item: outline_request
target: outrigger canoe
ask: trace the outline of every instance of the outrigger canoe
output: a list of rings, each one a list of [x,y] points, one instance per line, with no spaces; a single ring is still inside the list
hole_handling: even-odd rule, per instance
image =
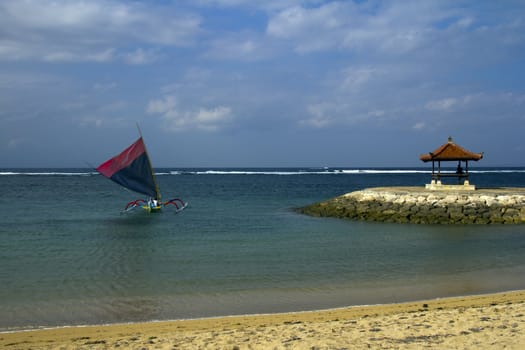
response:
[[[103,163],[96,168],[99,173],[120,185],[132,191],[148,196],[148,199],[137,199],[128,203],[122,212],[128,212],[140,208],[148,212],[160,212],[164,207],[172,206],[177,214],[188,206],[188,203],[179,198],[174,198],[163,202],[161,198],[161,194],[156,180],[154,171],[142,136],[139,129],[140,138],[119,154]]]

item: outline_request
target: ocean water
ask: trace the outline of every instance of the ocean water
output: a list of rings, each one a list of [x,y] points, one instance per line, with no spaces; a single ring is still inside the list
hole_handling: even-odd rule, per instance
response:
[[[435,225],[387,224],[309,217],[294,212],[294,208],[363,188],[377,186],[422,185],[430,179],[429,169],[157,169],[158,181],[165,200],[179,196],[191,204],[179,215],[167,210],[159,214],[133,213],[125,216],[120,213],[126,203],[141,197],[86,169],[0,169],[0,185],[2,189],[0,229],[0,330],[92,324],[99,324],[307,310],[354,305],[396,302],[419,299],[502,291],[525,288],[525,225]],[[475,168],[470,181],[480,187],[525,186],[525,168]]]

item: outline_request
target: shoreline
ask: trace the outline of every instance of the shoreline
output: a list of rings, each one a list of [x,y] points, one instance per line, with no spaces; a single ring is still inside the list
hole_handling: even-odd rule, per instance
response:
[[[142,347],[166,349],[217,348],[234,349],[253,348],[257,349],[272,348],[327,349],[346,345],[355,348],[380,347],[417,348],[425,344],[438,345],[445,348],[490,348],[507,346],[512,349],[525,345],[525,290],[498,293],[433,299],[401,303],[355,306],[313,311],[203,318],[195,319],[102,325],[70,326],[53,328],[0,332],[0,347],[8,349],[101,348],[133,349]]]

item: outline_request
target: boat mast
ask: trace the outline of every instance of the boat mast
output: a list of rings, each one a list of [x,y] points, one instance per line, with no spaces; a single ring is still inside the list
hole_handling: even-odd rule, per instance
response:
[[[158,184],[155,176],[154,171],[145,142],[144,141],[142,133],[139,125],[138,122],[136,124],[140,137],[143,141],[145,153],[146,153],[149,165],[151,172],[151,174],[155,188],[157,201],[161,202],[161,196]]]

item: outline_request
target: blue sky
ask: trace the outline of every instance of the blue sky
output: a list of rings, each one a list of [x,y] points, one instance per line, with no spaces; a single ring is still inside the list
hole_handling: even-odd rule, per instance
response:
[[[0,167],[82,167],[89,163],[97,165],[121,151],[138,137],[135,123],[139,122],[155,167],[243,167],[330,166],[334,167],[405,166],[424,166],[418,159],[419,154],[434,150],[452,136],[461,147],[486,154],[479,166],[525,166],[525,3],[521,1],[446,1],[190,0],[171,1],[79,0],[5,0],[0,2]]]

